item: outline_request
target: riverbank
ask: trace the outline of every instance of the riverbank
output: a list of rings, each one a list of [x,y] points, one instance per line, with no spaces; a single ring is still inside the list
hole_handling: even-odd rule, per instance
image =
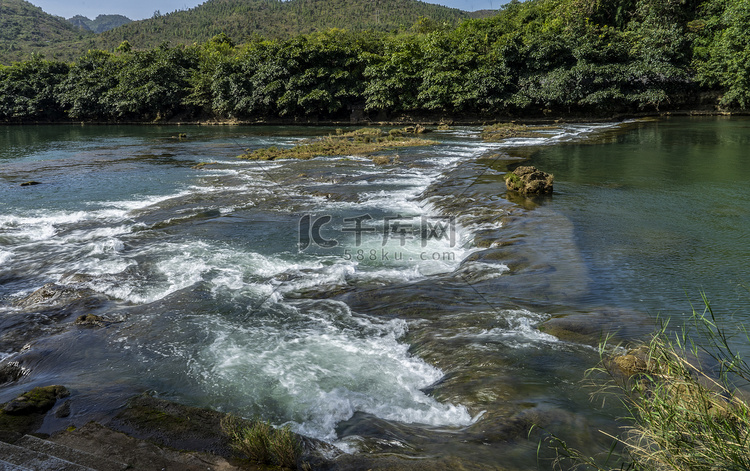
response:
[[[187,119],[179,117],[165,120],[133,121],[118,121],[44,120],[14,121],[1,122],[0,125],[14,126],[23,125],[95,125],[110,126],[125,125],[224,126],[390,126],[398,127],[420,125],[425,126],[483,126],[506,123],[514,123],[534,125],[568,124],[578,124],[596,122],[608,123],[636,119],[654,119],[676,117],[749,116],[750,111],[738,110],[721,110],[713,107],[696,108],[656,111],[592,114],[554,115],[541,115],[493,116],[430,114],[408,114],[386,119],[369,119],[364,117],[355,119],[280,118],[262,118],[251,120],[203,118]]]

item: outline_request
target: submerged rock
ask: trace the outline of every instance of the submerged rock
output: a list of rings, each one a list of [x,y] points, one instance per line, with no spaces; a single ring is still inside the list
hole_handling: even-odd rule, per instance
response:
[[[104,327],[111,322],[106,320],[100,316],[92,314],[86,314],[78,317],[75,322],[76,325],[88,327]]]
[[[539,325],[539,330],[543,332],[554,336],[564,341],[597,346],[610,335],[612,341],[628,341],[639,339],[654,330],[654,320],[646,314],[635,311],[626,310],[615,308],[602,308],[601,310],[586,312],[574,312],[553,317]]]
[[[16,381],[27,374],[27,371],[22,367],[21,367],[19,362],[13,361],[0,366],[0,385]]]
[[[64,403],[55,410],[54,415],[57,418],[66,418],[70,416],[71,410],[71,400],[66,400]]]
[[[72,285],[67,285],[52,283],[48,283],[24,298],[17,300],[14,304],[29,313],[33,312],[45,315],[45,322],[50,320],[59,321],[74,313],[78,315],[83,312],[101,309],[111,298],[90,288]]]
[[[372,161],[377,165],[394,165],[400,163],[400,157],[397,153],[393,155],[377,155],[372,157]]]
[[[85,283],[93,281],[95,277],[91,275],[83,273],[71,272],[63,275],[60,280],[60,283],[65,284],[63,285],[74,284]]]
[[[510,172],[505,175],[505,181],[508,190],[518,192],[524,194],[551,194],[553,191],[553,183],[554,177],[553,175],[539,170],[535,167],[531,166],[521,166]]]
[[[223,429],[222,423],[228,416],[222,412],[188,406],[143,394],[131,399],[126,408],[109,424],[112,428],[130,436],[174,449],[188,450],[207,453],[229,459],[235,455],[230,439]],[[336,447],[321,441],[300,435],[296,435],[304,449],[302,459],[307,462],[325,462],[327,457],[334,458],[342,453]]]
[[[21,183],[20,186],[23,187],[32,186],[41,184],[41,182],[35,181],[26,181],[28,182]]]
[[[149,441],[137,439],[95,422],[90,422],[78,428],[71,428],[52,435],[48,440],[60,445],[83,451],[101,459],[94,468],[99,469],[129,469],[143,471],[161,471],[165,469],[187,471],[220,470],[224,471],[266,469],[254,467],[244,463],[234,464],[219,456],[191,450],[175,450]]]
[[[96,292],[87,288],[78,288],[52,283],[48,283],[43,286],[24,298],[16,302],[16,305],[23,308],[34,307],[38,305],[53,306],[68,304],[96,294]]]

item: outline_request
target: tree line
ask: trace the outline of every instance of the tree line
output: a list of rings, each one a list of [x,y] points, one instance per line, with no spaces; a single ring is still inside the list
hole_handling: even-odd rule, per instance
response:
[[[423,18],[406,33],[357,32],[335,29],[282,39],[256,38],[238,46],[223,33],[200,45],[172,47],[166,44],[148,50],[135,50],[125,41],[114,51],[91,50],[73,63],[37,58],[0,68],[0,121],[143,121],[189,119],[346,118],[356,108],[376,117],[412,114],[474,115],[478,116],[568,114],[600,115],[626,111],[651,110],[693,105],[702,92],[716,92],[722,106],[745,110],[750,104],[750,3],[743,0],[530,0],[510,3],[491,18],[464,21],[456,27]]]

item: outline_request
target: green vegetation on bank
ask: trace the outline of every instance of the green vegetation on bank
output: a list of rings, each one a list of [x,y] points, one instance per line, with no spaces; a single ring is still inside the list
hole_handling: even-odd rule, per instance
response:
[[[601,115],[642,110],[649,111],[695,106],[704,92],[720,98],[720,106],[744,111],[750,104],[750,6],[746,0],[693,0],[682,2],[667,0],[532,0],[510,3],[492,18],[462,21],[457,27],[422,18],[407,32],[350,31],[334,29],[283,39],[254,38],[239,46],[223,33],[200,45],[170,47],[167,43],[141,51],[126,40],[111,52],[93,49],[73,63],[38,58],[0,68],[0,122],[73,120],[88,121],[234,120],[253,121],[276,119],[315,121],[321,119],[347,120],[352,116],[380,120],[403,115],[471,116],[477,119],[495,119],[502,116]]]
[[[616,469],[694,471],[750,469],[750,365],[737,350],[739,345],[750,346],[750,334],[743,328],[733,332],[721,326],[709,302],[704,296],[705,309],[701,312],[694,311],[688,326],[679,332],[670,332],[665,324],[652,337],[650,341],[622,355],[611,356],[611,349],[604,343],[600,347],[603,357],[602,365],[590,371],[593,377],[610,379],[598,393],[613,396],[623,404],[628,413],[620,437],[611,436],[622,449],[622,463]],[[556,448],[562,461],[572,460],[570,464],[590,469],[615,469],[566,445],[561,439],[551,438],[551,445]],[[593,384],[601,388],[602,382],[597,378]]]
[[[282,148],[272,147],[253,150],[239,157],[250,160],[272,160],[288,158],[293,158],[305,160],[321,156],[358,155],[369,155],[376,152],[394,148],[433,145],[438,142],[406,136],[403,130],[392,130],[387,133],[379,129],[366,128],[346,133],[339,133],[315,139],[306,140],[290,148]]]

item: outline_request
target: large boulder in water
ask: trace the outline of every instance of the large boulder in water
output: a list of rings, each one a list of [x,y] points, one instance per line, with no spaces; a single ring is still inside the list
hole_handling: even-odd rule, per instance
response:
[[[539,170],[535,167],[531,166],[522,166],[517,168],[512,172],[507,173],[504,178],[508,190],[518,192],[524,194],[551,194],[553,191],[553,183],[554,177],[553,175]]]

